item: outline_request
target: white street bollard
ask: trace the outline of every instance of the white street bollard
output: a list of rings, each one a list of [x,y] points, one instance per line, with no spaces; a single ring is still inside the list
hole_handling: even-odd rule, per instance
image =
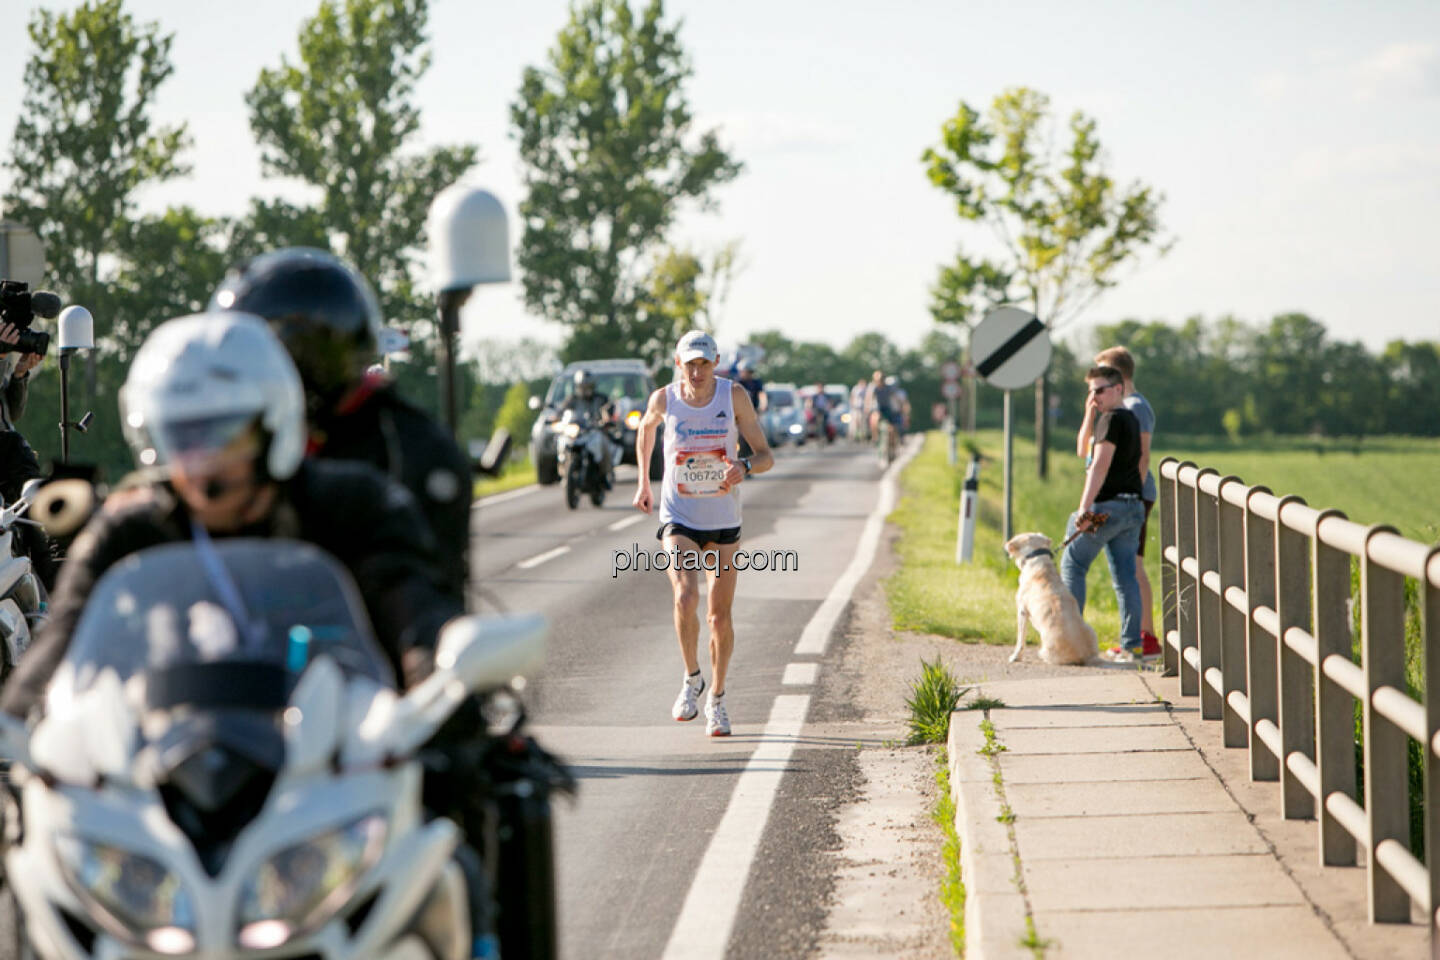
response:
[[[973,545],[976,520],[978,495],[978,478],[980,461],[977,456],[970,461],[963,487],[959,508],[956,555],[956,564],[971,562],[973,555]]]

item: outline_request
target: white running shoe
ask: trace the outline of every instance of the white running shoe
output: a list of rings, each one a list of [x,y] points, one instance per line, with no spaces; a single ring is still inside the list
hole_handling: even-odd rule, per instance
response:
[[[699,714],[698,697],[705,689],[705,682],[702,676],[697,673],[693,676],[687,675],[683,678],[681,690],[672,708],[672,717],[677,721],[683,722],[692,720]]]
[[[707,701],[705,712],[707,720],[707,735],[712,737],[729,736],[732,732],[725,705],[724,695],[717,696],[712,693]]]

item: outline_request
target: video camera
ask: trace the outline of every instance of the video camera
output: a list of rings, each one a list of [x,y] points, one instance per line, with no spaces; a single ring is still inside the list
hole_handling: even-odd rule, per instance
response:
[[[29,330],[30,326],[36,316],[52,319],[59,314],[62,303],[59,296],[49,291],[30,291],[26,282],[4,280],[0,282],[0,321],[13,325],[19,330],[19,340],[13,344],[0,341],[0,353],[19,352],[43,355],[48,351],[51,335],[46,332]]]

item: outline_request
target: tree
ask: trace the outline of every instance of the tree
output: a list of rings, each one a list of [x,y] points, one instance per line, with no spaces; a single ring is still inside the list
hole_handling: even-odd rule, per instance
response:
[[[962,100],[955,115],[943,124],[941,143],[921,156],[931,183],[953,197],[960,218],[988,225],[1004,254],[997,264],[961,253],[957,256],[955,288],[973,299],[982,280],[1005,281],[998,293],[1014,289],[1037,316],[1053,330],[1081,314],[1099,295],[1119,282],[1121,268],[1134,261],[1145,248],[1158,243],[1162,255],[1170,245],[1160,241],[1159,207],[1164,197],[1137,181],[1121,189],[1107,171],[1093,119],[1076,110],[1069,120],[1070,144],[1062,157],[1051,155],[1050,99],[1037,91],[1018,86],[997,95],[986,118]],[[1041,376],[1036,391],[1037,468],[1042,479],[1046,474],[1047,377]]]
[[[13,178],[4,199],[7,215],[35,229],[46,245],[50,276],[46,281],[69,302],[84,303],[96,317],[101,349],[86,357],[81,368],[96,418],[95,429],[74,441],[72,456],[96,462],[112,475],[127,468],[130,460],[116,422],[114,395],[134,347],[155,323],[166,318],[171,301],[168,280],[139,285],[116,282],[128,263],[143,263],[147,273],[172,277],[188,271],[190,248],[159,246],[163,254],[142,262],[140,250],[155,254],[153,226],[171,216],[135,221],[135,197],[140,188],[188,172],[180,157],[190,142],[184,126],[158,127],[150,117],[156,93],[171,74],[170,50],[173,36],[162,34],[157,22],[137,23],[118,0],[82,3],[66,15],[37,9],[27,27],[34,49],[25,67],[22,107],[5,165]],[[35,376],[30,408],[53,410],[59,394],[42,374]],[[54,430],[33,435],[38,454],[48,458],[59,451]]]
[[[645,308],[655,279],[646,270],[686,201],[710,209],[713,189],[737,177],[742,166],[726,153],[713,130],[694,137],[685,86],[692,72],[675,26],[664,22],[663,0],[652,0],[637,17],[626,0],[585,0],[576,4],[542,67],[527,67],[511,114],[527,195],[520,205],[522,228],[518,258],[527,306],[570,331],[565,360],[617,355],[640,356],[662,365],[673,345],[673,317]]]
[[[71,297],[98,306],[102,257],[118,250],[129,235],[135,194],[139,187],[189,172],[178,156],[190,144],[184,126],[154,128],[149,114],[158,89],[171,74],[170,49],[174,35],[162,35],[156,22],[137,24],[118,0],[99,0],[83,3],[66,16],[39,8],[27,27],[35,49],[24,70],[25,91],[8,161],[13,183],[4,198],[9,216],[33,228],[45,243],[54,284]]]
[[[433,328],[433,309],[419,302],[414,275],[428,208],[437,192],[456,181],[478,161],[475,145],[443,146],[420,152],[409,149],[420,125],[419,109],[412,103],[416,83],[429,68],[427,0],[323,0],[316,15],[301,24],[298,65],[282,57],[279,68],[264,69],[246,97],[265,175],[295,178],[320,190],[319,204],[312,209],[276,202],[257,202],[239,233],[252,244],[329,241],[325,245],[348,259],[375,287],[387,318],[402,318],[412,323],[412,338],[425,338]]]

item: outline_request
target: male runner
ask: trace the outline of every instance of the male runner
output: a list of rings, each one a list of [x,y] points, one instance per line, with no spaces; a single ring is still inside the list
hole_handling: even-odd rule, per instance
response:
[[[738,486],[748,477],[769,470],[774,461],[747,391],[737,383],[715,375],[718,348],[712,337],[698,330],[683,335],[675,352],[675,381],[653,392],[637,433],[637,463],[650,463],[655,428],[664,425],[665,469],[659,505],[658,535],[671,559],[668,571],[674,598],[674,623],[686,674],[671,714],[679,722],[697,717],[697,701],[705,686],[698,660],[698,581],[699,551],[714,550],[717,562],[707,565],[709,643],[713,683],[705,710],[708,736],[729,736],[731,729],[724,699],[726,676],[735,641],[731,611],[738,576],[732,562],[740,540],[741,509]],[[648,472],[641,469],[633,504],[648,514],[655,504]],[[742,435],[754,453],[747,457],[737,457],[737,441]]]

